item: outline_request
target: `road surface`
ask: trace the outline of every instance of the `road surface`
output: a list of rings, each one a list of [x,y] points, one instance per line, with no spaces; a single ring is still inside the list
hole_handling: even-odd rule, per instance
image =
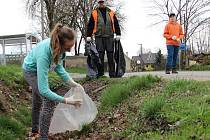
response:
[[[194,80],[203,81],[207,81],[209,80],[210,82],[210,71],[182,71],[178,73],[180,74],[174,74],[166,75],[164,71],[156,71],[154,72],[141,72],[127,73],[123,76],[126,77],[137,76],[141,76],[150,75],[157,76],[168,79],[179,79]],[[85,78],[87,76],[84,74],[79,74],[73,73],[71,74],[72,78],[79,79]],[[105,75],[108,76],[108,74]]]

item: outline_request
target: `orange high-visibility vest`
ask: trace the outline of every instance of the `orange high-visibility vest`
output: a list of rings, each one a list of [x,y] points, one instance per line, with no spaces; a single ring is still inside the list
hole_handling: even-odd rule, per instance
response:
[[[95,25],[94,23],[94,28],[93,33],[96,33],[97,31],[98,15],[98,11],[96,10],[95,9],[92,13],[93,19],[94,17],[94,21]],[[115,32],[114,19],[114,10],[113,12],[110,8],[109,14],[111,19],[112,24],[111,22],[112,26],[112,30],[114,34]]]

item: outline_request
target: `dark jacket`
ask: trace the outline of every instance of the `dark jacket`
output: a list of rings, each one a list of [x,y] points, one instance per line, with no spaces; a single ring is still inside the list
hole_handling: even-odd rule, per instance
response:
[[[92,36],[95,24],[94,19],[92,13],[88,24],[87,31],[87,37],[91,37]],[[119,23],[115,15],[114,16],[114,21],[115,31],[116,35],[121,35],[121,32]],[[102,14],[105,24],[106,22],[106,10],[110,10],[107,8],[99,8],[99,10]]]

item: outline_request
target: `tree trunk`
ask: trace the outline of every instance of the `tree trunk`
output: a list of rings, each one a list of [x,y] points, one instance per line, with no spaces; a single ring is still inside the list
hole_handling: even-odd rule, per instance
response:
[[[77,48],[77,39],[75,42],[75,55],[78,55]]]
[[[80,50],[83,37],[81,35],[80,40],[78,46],[78,56],[80,54]]]
[[[46,5],[47,11],[47,15],[49,22],[49,27],[50,33],[53,29],[55,24],[54,21],[54,9],[56,1],[57,0],[44,0],[44,1]]]

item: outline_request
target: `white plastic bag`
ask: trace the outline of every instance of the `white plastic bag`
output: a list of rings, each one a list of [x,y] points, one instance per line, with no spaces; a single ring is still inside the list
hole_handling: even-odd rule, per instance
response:
[[[88,95],[87,95],[82,87],[75,87],[77,88],[73,88],[67,93],[66,93],[65,97],[71,97],[74,99],[82,99],[82,104],[80,108],[76,109],[74,106],[61,103],[56,107],[51,123],[49,130],[49,131],[51,134],[62,133],[68,131],[81,130],[83,125],[91,123],[95,118],[98,112],[95,104]]]

